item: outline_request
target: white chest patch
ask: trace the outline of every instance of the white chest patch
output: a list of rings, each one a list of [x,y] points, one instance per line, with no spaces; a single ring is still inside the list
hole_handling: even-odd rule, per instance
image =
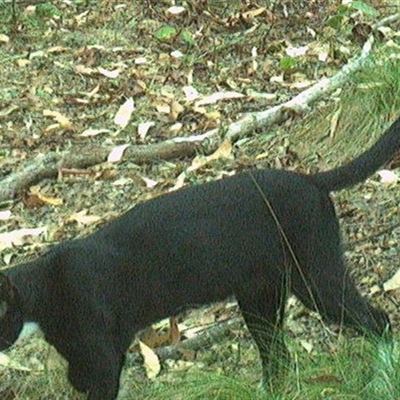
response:
[[[18,337],[17,342],[26,338],[27,338],[36,333],[42,335],[42,332],[40,328],[39,324],[38,324],[34,322],[25,322],[23,326],[23,328]]]

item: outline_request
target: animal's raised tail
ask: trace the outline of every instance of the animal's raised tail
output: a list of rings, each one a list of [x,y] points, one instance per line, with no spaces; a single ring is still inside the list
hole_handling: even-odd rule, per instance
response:
[[[329,191],[337,191],[356,184],[363,181],[378,170],[382,166],[392,158],[400,148],[400,117],[398,117],[372,147],[348,163],[328,171],[320,172],[312,175],[312,179],[317,185],[322,187]]]

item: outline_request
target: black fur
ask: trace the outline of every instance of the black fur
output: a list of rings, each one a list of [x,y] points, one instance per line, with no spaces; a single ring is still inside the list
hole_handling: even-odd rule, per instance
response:
[[[111,400],[116,397],[126,350],[137,331],[160,319],[175,314],[183,309],[217,301],[235,295],[248,327],[260,351],[264,377],[267,381],[276,374],[276,356],[286,356],[286,350],[278,332],[282,325],[287,293],[292,292],[308,307],[319,311],[326,319],[351,326],[369,334],[384,335],[390,322],[384,312],[374,308],[360,296],[343,263],[338,223],[328,191],[344,188],[363,180],[394,155],[400,145],[400,117],[371,149],[345,166],[310,176],[279,170],[263,170],[245,173],[214,182],[182,189],[140,204],[86,238],[62,243],[36,260],[13,267],[0,274],[0,347],[5,349],[15,341],[24,321],[38,322],[47,339],[69,362],[69,378],[74,387],[88,393],[89,400]]]

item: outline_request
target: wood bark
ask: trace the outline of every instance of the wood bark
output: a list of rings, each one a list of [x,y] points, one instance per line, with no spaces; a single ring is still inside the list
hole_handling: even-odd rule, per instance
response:
[[[61,168],[86,168],[106,161],[111,149],[99,146],[90,146],[92,147],[75,148],[65,152],[50,152],[38,155],[35,159],[29,161],[14,172],[3,178],[0,182],[0,202],[8,201],[14,198],[17,193],[46,178],[56,178]],[[195,152],[198,144],[194,142],[185,142],[177,143],[169,140],[155,144],[130,146],[124,151],[124,159],[128,159],[135,163],[143,163],[158,160],[162,160],[175,159],[181,157],[192,156]]]

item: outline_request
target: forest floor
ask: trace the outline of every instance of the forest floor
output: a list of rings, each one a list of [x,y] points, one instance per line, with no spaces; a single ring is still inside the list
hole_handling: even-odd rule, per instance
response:
[[[0,267],[7,267],[39,255],[46,248],[60,241],[86,235],[138,203],[183,186],[219,179],[250,168],[283,168],[306,173],[327,169],[347,161],[371,145],[395,117],[400,105],[400,88],[391,82],[390,70],[380,76],[380,55],[395,68],[399,68],[398,56],[388,57],[391,48],[395,55],[400,45],[399,20],[386,25],[386,29],[376,30],[376,71],[350,79],[346,86],[318,100],[306,114],[293,115],[281,124],[258,129],[229,144],[223,141],[223,129],[250,112],[265,110],[289,100],[323,78],[334,75],[353,57],[358,56],[376,21],[400,11],[396,2],[357,2],[357,7],[344,6],[333,0],[294,1],[244,1],[190,0],[172,8],[171,1],[137,0],[125,3],[114,0],[92,2],[55,0],[51,3],[17,2],[15,18],[10,3],[0,3],[0,181],[22,169],[38,156],[54,152],[86,156],[87,152],[109,149],[114,158],[88,166],[62,167],[3,198],[0,207],[0,235],[36,228],[10,242],[0,239]],[[333,195],[343,232],[345,255],[362,293],[389,312],[395,330],[399,329],[399,291],[371,289],[386,282],[398,271],[399,214],[400,194],[395,181],[385,182],[377,175],[356,187]],[[319,318],[292,299],[288,307],[286,329],[288,337],[299,344],[298,351],[311,361],[322,351],[333,352],[340,344],[341,328],[323,325]],[[197,150],[132,160],[117,153],[126,146],[148,146],[178,137],[187,138],[202,134],[214,128],[222,128],[216,141],[204,141]],[[236,306],[231,301],[179,316],[179,328],[183,333],[196,326],[211,326],[229,318],[240,318]],[[229,350],[217,343],[213,358],[206,353],[191,357],[190,365],[226,370],[239,351],[229,338]],[[16,351],[19,363],[28,364],[36,383],[43,368],[43,342],[35,341]],[[246,351],[245,365],[254,363],[250,379],[257,381],[256,354],[242,322],[233,333]],[[6,387],[0,390],[9,399],[36,399],[34,395]],[[2,371],[2,381],[15,379],[15,374],[27,381],[26,372],[10,369]],[[168,345],[167,322],[155,338],[147,342],[151,348],[162,335],[162,345]],[[139,382],[147,379],[136,366],[128,370]],[[169,369],[187,368],[176,362],[169,364]],[[40,398],[54,398],[54,391],[45,396]]]

